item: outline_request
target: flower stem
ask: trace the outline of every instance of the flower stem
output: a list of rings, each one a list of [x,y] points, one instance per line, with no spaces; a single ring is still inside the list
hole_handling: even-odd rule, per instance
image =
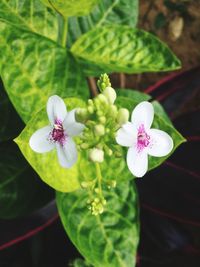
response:
[[[120,88],[125,89],[126,85],[126,77],[124,73],[120,73],[119,75],[120,79]]]
[[[97,162],[95,162],[96,172],[98,184],[99,192],[100,197],[102,197],[102,187],[101,182],[102,184],[102,178],[100,164]]]
[[[96,82],[94,77],[88,77],[88,81],[90,92],[92,97],[94,97],[98,95],[98,90],[96,84]]]
[[[64,47],[65,49],[67,41],[68,26],[68,19],[63,17],[63,21],[64,21],[63,25],[63,29],[62,34],[61,43],[62,47]]]

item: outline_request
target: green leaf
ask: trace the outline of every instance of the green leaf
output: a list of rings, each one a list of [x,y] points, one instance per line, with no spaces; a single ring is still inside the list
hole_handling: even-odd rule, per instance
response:
[[[58,37],[58,21],[57,14],[48,8],[43,5],[39,0],[0,0],[0,20],[9,23],[14,26],[37,33],[55,41],[57,41]]]
[[[132,181],[133,187],[129,182],[117,184],[116,190],[105,190],[104,193],[107,200],[106,208],[103,214],[97,216],[91,215],[90,211],[87,211],[86,206],[88,195],[86,191],[80,190],[69,194],[57,193],[57,204],[62,223],[68,235],[74,244],[87,261],[96,267],[134,267],[136,263],[136,254],[139,238],[139,225],[138,202],[136,186]]]
[[[3,90],[3,86],[0,80],[0,119],[1,123],[0,132],[0,142],[12,139],[18,135],[22,129],[23,129],[24,125],[17,113],[15,109],[13,108],[12,104],[9,99],[4,89]]]
[[[75,260],[74,260],[72,264],[69,266],[78,267],[93,267],[84,260],[82,259],[77,259]]]
[[[160,104],[156,101],[155,100],[152,104],[154,105],[154,112],[155,110],[153,125],[152,123],[152,128],[154,128],[162,130],[168,133],[172,138],[174,142],[174,147],[171,153],[165,157],[156,157],[148,156],[149,158],[149,170],[153,169],[153,168],[157,167],[165,161],[182,143],[186,141],[186,139],[175,129],[168,116]],[[118,97],[116,103],[119,107],[125,107],[129,110],[130,114],[131,114],[133,110],[136,106],[138,104],[143,100],[135,99],[137,98]]]
[[[68,169],[62,168],[58,162],[56,150],[46,153],[42,154],[36,153],[30,148],[29,144],[29,140],[33,133],[37,130],[49,124],[48,117],[47,118],[46,108],[43,108],[30,120],[25,128],[15,141],[18,145],[24,156],[43,181],[55,189],[59,191],[65,192],[69,192],[80,188],[79,178],[80,174],[79,171],[78,164],[75,164],[72,168]],[[84,107],[85,105],[83,101],[79,99],[75,98],[66,98],[66,103],[68,111],[74,108],[79,107]]]
[[[68,37],[68,45],[69,47],[83,34],[87,32],[95,27],[102,27],[108,25],[116,24],[123,25],[127,25],[132,27],[136,27],[138,16],[138,0],[102,0],[94,8],[90,14],[86,16],[78,17],[69,17],[69,24],[68,28],[69,32]],[[98,76],[105,72],[112,72],[108,69],[102,68],[99,66],[92,64],[87,61],[83,60],[79,60],[79,61],[83,68],[84,72],[86,76]]]
[[[180,62],[167,46],[153,35],[142,30],[132,28],[128,26],[113,26],[98,27],[81,36],[71,48],[72,53],[79,58],[113,71],[114,72],[136,73],[151,72],[174,70],[180,68]]]
[[[37,176],[24,159],[16,145],[12,142],[2,142],[0,148],[0,209],[0,218],[9,219],[24,215],[33,211],[47,203],[53,196],[53,191],[51,191],[39,180]]]
[[[101,165],[101,170],[104,181],[114,180],[119,181],[126,181],[134,178],[132,177],[134,176],[130,176],[130,174],[127,170],[127,166],[126,161],[121,158],[122,157],[118,158],[114,156],[107,156],[104,161]],[[81,157],[78,164],[80,174],[79,179],[80,182],[85,181],[89,181],[93,180],[96,176],[96,171],[95,166],[96,165],[89,161],[88,162],[88,158],[87,154],[82,153]],[[123,150],[121,150],[120,153],[123,153]]]
[[[136,26],[138,18],[138,0],[102,0],[94,8],[90,14],[86,16],[78,17],[73,17],[69,18],[69,36],[68,40],[69,46],[75,41],[83,34],[91,30],[95,27],[99,27],[116,24],[123,25],[127,25],[132,27]]]
[[[116,89],[117,94],[118,98],[119,96],[121,97],[125,97],[133,99],[139,103],[141,101],[147,101],[151,99],[151,96],[142,92],[136,90],[130,89],[125,89],[119,88],[121,89]]]
[[[159,102],[154,100],[152,103],[154,107],[154,110],[157,115],[158,113],[160,117],[169,124],[173,126],[172,122],[169,117],[167,113],[165,111],[161,104]]]
[[[58,46],[53,42],[38,35],[17,29],[4,23],[0,23],[0,73],[6,90],[11,100],[22,119],[26,122],[30,119],[33,114],[44,106],[49,96],[56,94],[62,97],[75,96],[81,96],[84,98],[88,98],[88,88],[86,80],[82,74],[81,68],[71,54],[66,51],[62,47]]]
[[[67,18],[71,16],[82,16],[88,14],[92,9],[99,1],[100,0],[81,0],[77,1],[67,0],[42,0],[42,2],[46,4],[49,8],[50,7],[56,11],[64,17]]]

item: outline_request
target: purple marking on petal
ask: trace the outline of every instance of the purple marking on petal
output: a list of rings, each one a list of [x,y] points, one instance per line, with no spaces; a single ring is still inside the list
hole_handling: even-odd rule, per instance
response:
[[[63,128],[62,121],[60,119],[56,119],[54,125],[54,127],[49,136],[49,141],[53,142],[57,142],[61,144],[63,146],[66,140],[67,136],[67,135],[64,130]]]
[[[57,118],[55,120],[55,126],[57,124],[58,125],[62,125],[62,120],[61,120]]]
[[[138,130],[137,141],[137,145],[138,153],[140,152],[146,147],[150,144],[150,137],[146,132],[144,126],[144,124],[141,124]]]

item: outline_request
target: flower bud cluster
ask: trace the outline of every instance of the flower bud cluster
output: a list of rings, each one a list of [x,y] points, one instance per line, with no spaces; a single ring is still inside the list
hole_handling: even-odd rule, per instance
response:
[[[103,213],[104,211],[105,206],[106,204],[106,200],[103,198],[95,197],[94,199],[90,201],[89,199],[88,204],[89,204],[88,208],[91,212],[93,216],[94,215],[96,216]]]
[[[122,108],[118,109],[114,103],[116,99],[116,92],[112,87],[108,86],[105,89],[103,85],[110,85],[107,75],[102,75],[98,83],[99,86],[104,89],[96,98],[88,100],[87,108],[79,108],[76,112],[76,119],[77,121],[85,124],[85,129],[81,138],[80,147],[82,149],[87,149],[89,152],[89,158],[91,161],[100,163],[104,161],[104,156],[111,156],[115,150],[116,145],[115,139],[115,135],[120,126],[128,121],[129,113],[128,109]]]
[[[102,188],[100,184],[99,183],[98,179],[94,179],[94,180],[87,181],[83,181],[81,184],[82,188],[84,189],[88,189],[88,190],[90,193],[90,197],[87,202],[88,208],[91,212],[94,215],[98,215],[102,213],[103,213],[104,210],[106,205],[106,199],[104,198]],[[109,180],[107,181],[102,181],[104,182],[104,186],[108,188],[109,189],[115,188],[116,186],[116,180]]]
[[[97,82],[98,88],[99,86],[99,90],[102,92],[104,91],[106,87],[110,87],[111,85],[110,80],[107,74],[105,73],[103,74],[102,74]]]

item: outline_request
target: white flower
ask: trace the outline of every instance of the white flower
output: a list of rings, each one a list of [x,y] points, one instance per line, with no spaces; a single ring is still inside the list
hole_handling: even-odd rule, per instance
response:
[[[77,158],[77,151],[76,146],[72,138],[72,137],[80,134],[84,130],[84,125],[75,121],[75,109],[69,112],[68,113],[64,102],[59,96],[54,95],[49,98],[47,104],[47,114],[49,119],[50,125],[44,127],[36,131],[31,137],[29,141],[29,144],[32,149],[33,150],[38,153],[45,153],[50,151],[56,147],[59,162],[61,166],[65,168],[69,168],[76,162]]]
[[[116,140],[118,144],[122,146],[129,147],[127,155],[127,164],[129,169],[135,177],[142,177],[147,172],[148,168],[148,155],[156,157],[161,157],[165,156],[171,152],[173,148],[173,141],[171,137],[165,132],[157,129],[150,129],[153,121],[154,115],[154,111],[153,106],[151,103],[144,101],[137,105],[133,111],[131,117],[131,122],[128,122],[121,127],[117,132]]]

